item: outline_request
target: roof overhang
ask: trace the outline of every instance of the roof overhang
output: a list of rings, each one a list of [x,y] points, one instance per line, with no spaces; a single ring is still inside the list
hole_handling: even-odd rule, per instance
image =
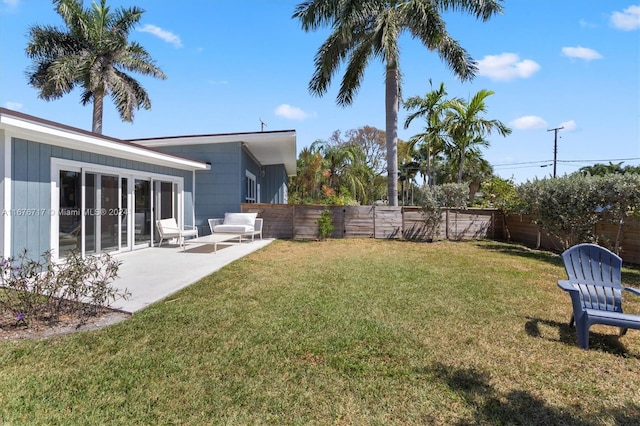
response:
[[[0,130],[4,130],[7,135],[32,141],[45,143],[66,148],[75,149],[130,160],[185,170],[207,170],[211,167],[207,163],[163,152],[144,146],[67,126],[3,108],[0,108]]]
[[[284,130],[282,131],[271,131],[244,133],[235,133],[165,137],[138,139],[129,140],[131,142],[149,147],[160,148],[168,146],[191,145],[219,144],[224,143],[241,143],[262,166],[283,164],[289,177],[296,175],[297,162],[296,139],[296,130]]]

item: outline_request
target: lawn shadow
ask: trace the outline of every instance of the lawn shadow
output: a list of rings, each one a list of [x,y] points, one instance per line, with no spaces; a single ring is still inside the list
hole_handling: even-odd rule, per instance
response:
[[[538,318],[526,317],[527,321],[525,324],[525,331],[530,337],[542,338],[551,341],[558,341],[562,343],[578,347],[576,331],[575,327],[570,327],[568,322],[560,322]],[[590,330],[589,346],[590,350],[599,350],[617,356],[640,359],[640,354],[631,352],[626,347],[620,340],[620,337],[616,335],[597,333]],[[559,334],[559,339],[544,336],[540,329],[540,325],[552,327],[557,329]]]
[[[546,251],[531,249],[522,245],[507,243],[477,243],[478,248],[507,254],[509,255],[532,259],[549,263],[555,266],[563,267],[562,258],[556,253]]]
[[[491,243],[481,243],[475,244],[478,248],[520,257],[542,261],[564,269],[563,261],[560,255],[556,253],[548,251],[532,249],[519,244],[493,242]],[[623,262],[622,278],[622,282],[637,288],[640,287],[640,268],[636,265],[630,264],[626,266]]]
[[[472,367],[466,368],[459,368],[436,362],[428,371],[458,395],[462,397],[468,406],[474,409],[472,418],[461,420],[456,425],[499,424],[551,424],[574,425],[592,425],[601,424],[602,417],[612,418],[617,425],[627,425],[637,424],[640,419],[640,406],[627,404],[623,407],[609,408],[604,408],[594,416],[594,420],[590,422],[571,413],[571,409],[577,412],[581,411],[579,407],[566,407],[562,409],[551,406],[541,399],[526,391],[518,390],[502,393],[493,388],[490,383],[491,376],[490,372],[478,370]]]

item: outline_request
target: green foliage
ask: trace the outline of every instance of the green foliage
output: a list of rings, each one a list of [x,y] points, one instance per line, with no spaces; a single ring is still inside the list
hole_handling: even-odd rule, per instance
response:
[[[511,129],[500,121],[494,119],[490,120],[483,117],[487,109],[485,99],[494,94],[492,90],[480,89],[469,102],[459,98],[448,101],[446,115],[443,121],[443,127],[450,141],[445,150],[451,162],[458,165],[458,183],[463,183],[464,166],[467,156],[467,150],[480,154],[478,147],[489,147],[489,141],[485,138],[495,132],[504,137],[511,133]]]
[[[302,150],[297,161],[297,175],[289,179],[289,204],[318,204],[351,205],[371,204],[376,200],[381,198],[386,191],[386,178],[378,174],[377,169],[381,168],[379,156],[371,145],[379,146],[380,142],[378,133],[384,133],[374,128],[366,127],[346,132],[350,139],[343,141],[340,137],[340,133],[336,130],[329,141],[317,140],[308,148]]]
[[[321,214],[318,220],[319,229],[320,235],[322,240],[329,238],[334,230],[334,226],[332,223],[332,219],[329,210],[325,209]]]
[[[520,185],[517,189],[521,204],[515,206],[512,211],[534,215],[538,224],[550,235],[557,237],[562,241],[564,248],[583,242],[595,242],[598,238],[594,231],[594,226],[600,219],[603,214],[622,226],[625,217],[640,211],[640,174],[610,174],[602,176],[593,176],[576,174],[559,178],[538,180]],[[619,241],[616,241],[615,247],[617,251]]]
[[[437,230],[440,224],[442,216],[442,209],[438,202],[438,188],[425,185],[420,190],[420,195],[419,199],[420,203],[421,213],[424,219],[427,237],[432,238],[437,234]]]
[[[597,163],[592,166],[586,166],[579,169],[576,173],[584,175],[597,176],[603,176],[611,174],[640,174],[640,166],[633,166],[629,165],[622,167],[623,162],[617,163],[608,162],[610,163],[608,164]]]
[[[602,207],[604,211],[610,213],[614,220],[622,219],[627,216],[640,214],[640,174],[630,173],[628,174],[610,174],[597,178],[599,195],[602,200]]]
[[[497,176],[493,176],[489,179],[481,184],[481,189],[483,196],[478,205],[482,207],[495,208],[505,211],[511,210],[518,203],[518,195],[515,183],[510,179],[503,179]]]
[[[581,242],[595,242],[594,226],[599,220],[598,209],[600,202],[596,189],[594,179],[577,175],[560,178],[546,179],[525,183],[518,188],[518,192],[524,203],[524,211],[535,216],[535,222],[550,235],[558,238],[562,243],[564,249]]]
[[[439,204],[443,207],[462,209],[466,208],[469,197],[469,185],[465,183],[448,183],[436,186],[438,200]]]
[[[618,224],[618,231],[614,244],[610,247],[614,252],[619,253],[622,230],[626,217],[631,215],[640,216],[640,174],[629,173],[627,174],[607,174],[596,179],[599,195],[601,199],[601,208],[607,221]]]
[[[58,264],[51,263],[51,253],[46,251],[40,259],[33,259],[28,256],[28,251],[24,250],[18,257],[3,259],[0,264],[0,287],[4,289],[0,295],[0,311],[7,312],[16,318],[16,322],[28,325],[33,319],[53,323],[57,322],[64,313],[83,319],[94,314],[100,309],[108,307],[115,300],[129,297],[128,291],[120,292],[109,283],[116,278],[120,263],[105,253],[98,256],[90,256],[83,259],[77,251],[70,252],[64,263]]]
[[[469,195],[469,184],[462,184],[451,183],[443,185],[431,186],[425,185],[420,189],[418,199],[428,236],[432,237],[436,235],[442,216],[442,209],[445,207],[451,207],[461,209],[466,207],[467,202]]]

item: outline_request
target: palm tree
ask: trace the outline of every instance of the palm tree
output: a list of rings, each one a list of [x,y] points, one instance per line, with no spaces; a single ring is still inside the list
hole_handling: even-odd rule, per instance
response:
[[[422,142],[422,145],[417,152],[417,155],[424,156],[425,163],[422,172],[431,187],[433,183],[431,165],[431,159],[443,151],[446,144],[446,136],[443,132],[442,125],[442,120],[445,114],[449,101],[445,97],[447,93],[444,85],[441,81],[439,88],[431,91],[426,94],[424,98],[417,96],[408,98],[404,103],[404,107],[408,110],[416,110],[407,117],[404,125],[405,129],[409,127],[410,123],[415,119],[422,116],[426,122],[425,131],[412,137],[408,142],[415,144]],[[428,82],[433,89],[431,78]]]
[[[319,140],[312,144],[311,149],[322,153],[324,161],[324,176],[326,179],[326,195],[342,195],[344,189],[349,191],[351,196],[359,200],[366,198],[366,179],[372,178],[372,173],[367,173],[363,172],[363,168],[369,168],[366,164],[366,158],[363,150],[361,146],[352,143],[348,144],[333,144],[330,142]]]
[[[104,0],[98,5],[95,1],[90,9],[83,9],[82,0],[54,0],[55,9],[65,22],[67,29],[36,25],[29,29],[29,42],[26,48],[26,54],[33,62],[27,73],[30,85],[39,90],[39,97],[48,101],[60,98],[78,86],[82,88],[81,101],[83,105],[93,102],[92,132],[102,133],[103,99],[110,94],[123,121],[132,122],[135,108],[151,109],[151,104],[148,95],[139,83],[126,72],[130,71],[162,79],[166,78],[165,74],[157,67],[148,53],[141,45],[127,40],[130,31],[139,21],[144,11],[136,7],[121,8],[112,13]]]
[[[475,62],[458,42],[449,36],[440,13],[451,11],[463,11],[485,21],[502,11],[501,0],[307,0],[297,5],[293,17],[300,20],[304,31],[311,31],[329,25],[333,31],[320,47],[315,57],[315,70],[309,85],[309,90],[319,96],[326,93],[333,77],[343,62],[347,63],[337,99],[338,106],[346,106],[352,103],[361,83],[366,66],[372,57],[382,60],[386,66],[385,90],[386,137],[389,205],[398,206],[398,173],[397,150],[398,116],[400,93],[400,62],[399,37],[404,32],[408,32],[430,50],[437,52],[441,58],[462,81],[473,79],[477,70]]]
[[[319,151],[304,147],[300,153],[297,162],[297,172],[296,176],[290,178],[289,189],[290,199],[300,202],[309,202],[320,199],[322,180],[322,175],[324,160],[321,153]]]
[[[462,183],[465,156],[468,147],[489,146],[489,142],[485,138],[486,135],[490,135],[494,129],[503,137],[511,133],[511,129],[498,120],[489,120],[482,117],[481,114],[486,113],[487,107],[484,100],[495,92],[483,89],[476,93],[469,102],[459,99],[451,100],[448,104],[448,108],[446,116],[443,122],[444,128],[450,137],[451,146],[449,147],[451,151],[456,152],[459,161],[458,168],[458,183]]]
[[[622,166],[623,162],[613,164],[610,160],[609,165],[601,163],[594,164],[593,166],[586,166],[579,169],[579,172],[584,175],[599,176],[603,176],[609,174],[624,174],[624,169]]]

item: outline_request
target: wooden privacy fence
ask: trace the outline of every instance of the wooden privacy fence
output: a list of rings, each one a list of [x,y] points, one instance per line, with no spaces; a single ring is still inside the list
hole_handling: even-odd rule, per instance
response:
[[[293,239],[315,239],[320,238],[318,220],[324,210],[329,211],[334,228],[331,238],[368,238],[391,239],[411,239],[424,240],[430,238],[443,238],[456,240],[485,238],[503,239],[503,231],[501,222],[498,218],[500,211],[485,209],[445,210],[436,235],[431,236],[425,226],[419,207],[358,206],[290,205],[242,203],[242,212],[255,212],[264,219],[263,235],[274,238]]]
[[[419,207],[294,205],[244,203],[241,207],[242,212],[255,212],[264,219],[263,236],[272,238],[293,239],[315,239],[320,238],[318,220],[325,209],[330,212],[334,228],[331,238],[365,238],[426,240],[430,238],[458,240],[469,239],[482,239],[505,240],[523,244],[530,247],[560,252],[563,246],[560,241],[545,234],[533,222],[533,217],[525,215],[504,215],[499,210],[485,209],[445,210],[435,235],[430,235],[426,227]],[[621,256],[626,264],[640,264],[640,218],[628,218],[625,223],[621,237]],[[599,236],[599,243],[611,248],[616,239],[617,225],[602,221],[596,225],[595,234]]]

